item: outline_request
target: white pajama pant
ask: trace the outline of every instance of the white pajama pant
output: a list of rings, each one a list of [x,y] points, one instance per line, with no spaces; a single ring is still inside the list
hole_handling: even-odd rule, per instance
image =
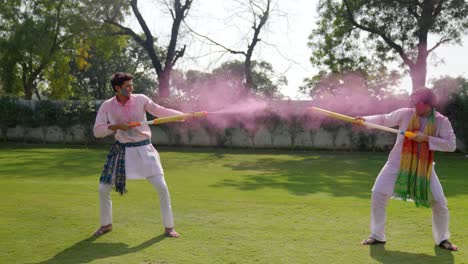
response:
[[[449,212],[446,199],[444,195],[442,187],[438,178],[434,170],[432,172],[430,183],[431,189],[433,196],[433,200],[431,205],[432,209],[432,225],[433,239],[438,246],[443,241],[450,238],[449,225]],[[385,174],[383,175],[379,175],[373,188],[371,206],[371,234],[370,236],[380,241],[386,241],[385,233],[386,211],[387,204],[392,195],[387,192],[379,191],[387,188],[382,187],[384,182],[388,181],[383,179]],[[393,193],[393,188],[391,188],[391,189]]]
[[[169,228],[174,228],[174,222],[171,205],[169,191],[163,175],[156,175],[145,178],[155,187],[157,191],[159,196],[160,208],[164,227]],[[112,223],[112,209],[111,192],[114,184],[108,184],[100,183],[99,186],[100,212],[100,218],[101,226],[105,226]]]

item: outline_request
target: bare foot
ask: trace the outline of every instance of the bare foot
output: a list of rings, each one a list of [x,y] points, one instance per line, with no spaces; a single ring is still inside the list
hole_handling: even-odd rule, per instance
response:
[[[167,237],[177,238],[180,237],[180,234],[176,232],[177,231],[173,228],[165,228],[165,232],[164,232]]]
[[[109,224],[105,226],[102,226],[93,233],[94,236],[100,236],[111,231],[112,231],[112,224]]]

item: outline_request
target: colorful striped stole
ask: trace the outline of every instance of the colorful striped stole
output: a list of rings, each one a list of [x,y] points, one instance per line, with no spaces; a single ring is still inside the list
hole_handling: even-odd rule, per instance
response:
[[[405,201],[409,200],[413,200],[417,207],[430,207],[430,201],[432,198],[432,194],[430,188],[430,179],[432,171],[434,156],[434,151],[429,150],[429,143],[425,142],[419,143],[408,138],[404,138],[402,153],[400,164],[400,168],[394,191],[394,197]],[[424,133],[429,136],[433,136],[436,130],[435,121],[435,112],[433,109],[428,118],[424,129]],[[411,119],[407,130],[413,132],[420,131],[419,117],[415,112]]]

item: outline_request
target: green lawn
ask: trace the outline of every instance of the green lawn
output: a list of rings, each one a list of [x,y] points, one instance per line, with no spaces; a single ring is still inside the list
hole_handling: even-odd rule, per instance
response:
[[[453,253],[434,247],[431,232],[431,210],[415,208],[414,204],[391,200],[388,209],[387,246],[365,247],[358,243],[368,235],[370,204],[370,190],[377,174],[387,158],[385,153],[303,152],[193,149],[189,150],[161,148],[160,152],[172,198],[172,202],[177,228],[183,237],[176,239],[163,238],[156,191],[147,181],[130,181],[127,185],[129,192],[122,197],[113,194],[114,214],[114,231],[96,239],[89,235],[99,226],[98,207],[98,180],[108,147],[83,148],[67,146],[1,144],[0,151],[0,184],[1,188],[0,219],[0,263],[253,263],[468,263],[468,159],[461,154],[437,154],[437,170],[448,199],[451,216],[452,241],[459,245],[461,251]]]

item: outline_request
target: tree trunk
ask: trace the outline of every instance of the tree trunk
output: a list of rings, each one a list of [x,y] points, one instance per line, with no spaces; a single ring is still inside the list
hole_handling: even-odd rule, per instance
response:
[[[160,74],[158,74],[158,83],[159,81],[158,88],[158,94],[160,98],[168,98],[170,94],[170,89],[169,91],[170,83],[170,71],[171,70],[167,69]]]
[[[415,64],[410,70],[410,74],[412,81],[412,89],[413,91],[417,89],[418,88],[423,87],[425,86],[427,70],[426,69],[426,65]]]
[[[250,91],[253,92],[253,83],[252,72],[251,57],[251,53],[250,56],[247,56],[245,62],[245,87],[246,91]]]
[[[32,99],[33,91],[33,83],[29,80],[24,83],[23,82],[24,88],[24,94],[25,92],[24,99],[26,100],[30,100]]]
[[[427,42],[423,40],[418,44],[418,55],[416,61],[412,67],[410,67],[410,74],[412,81],[412,87],[413,91],[421,87],[424,87],[426,83],[427,71]]]

